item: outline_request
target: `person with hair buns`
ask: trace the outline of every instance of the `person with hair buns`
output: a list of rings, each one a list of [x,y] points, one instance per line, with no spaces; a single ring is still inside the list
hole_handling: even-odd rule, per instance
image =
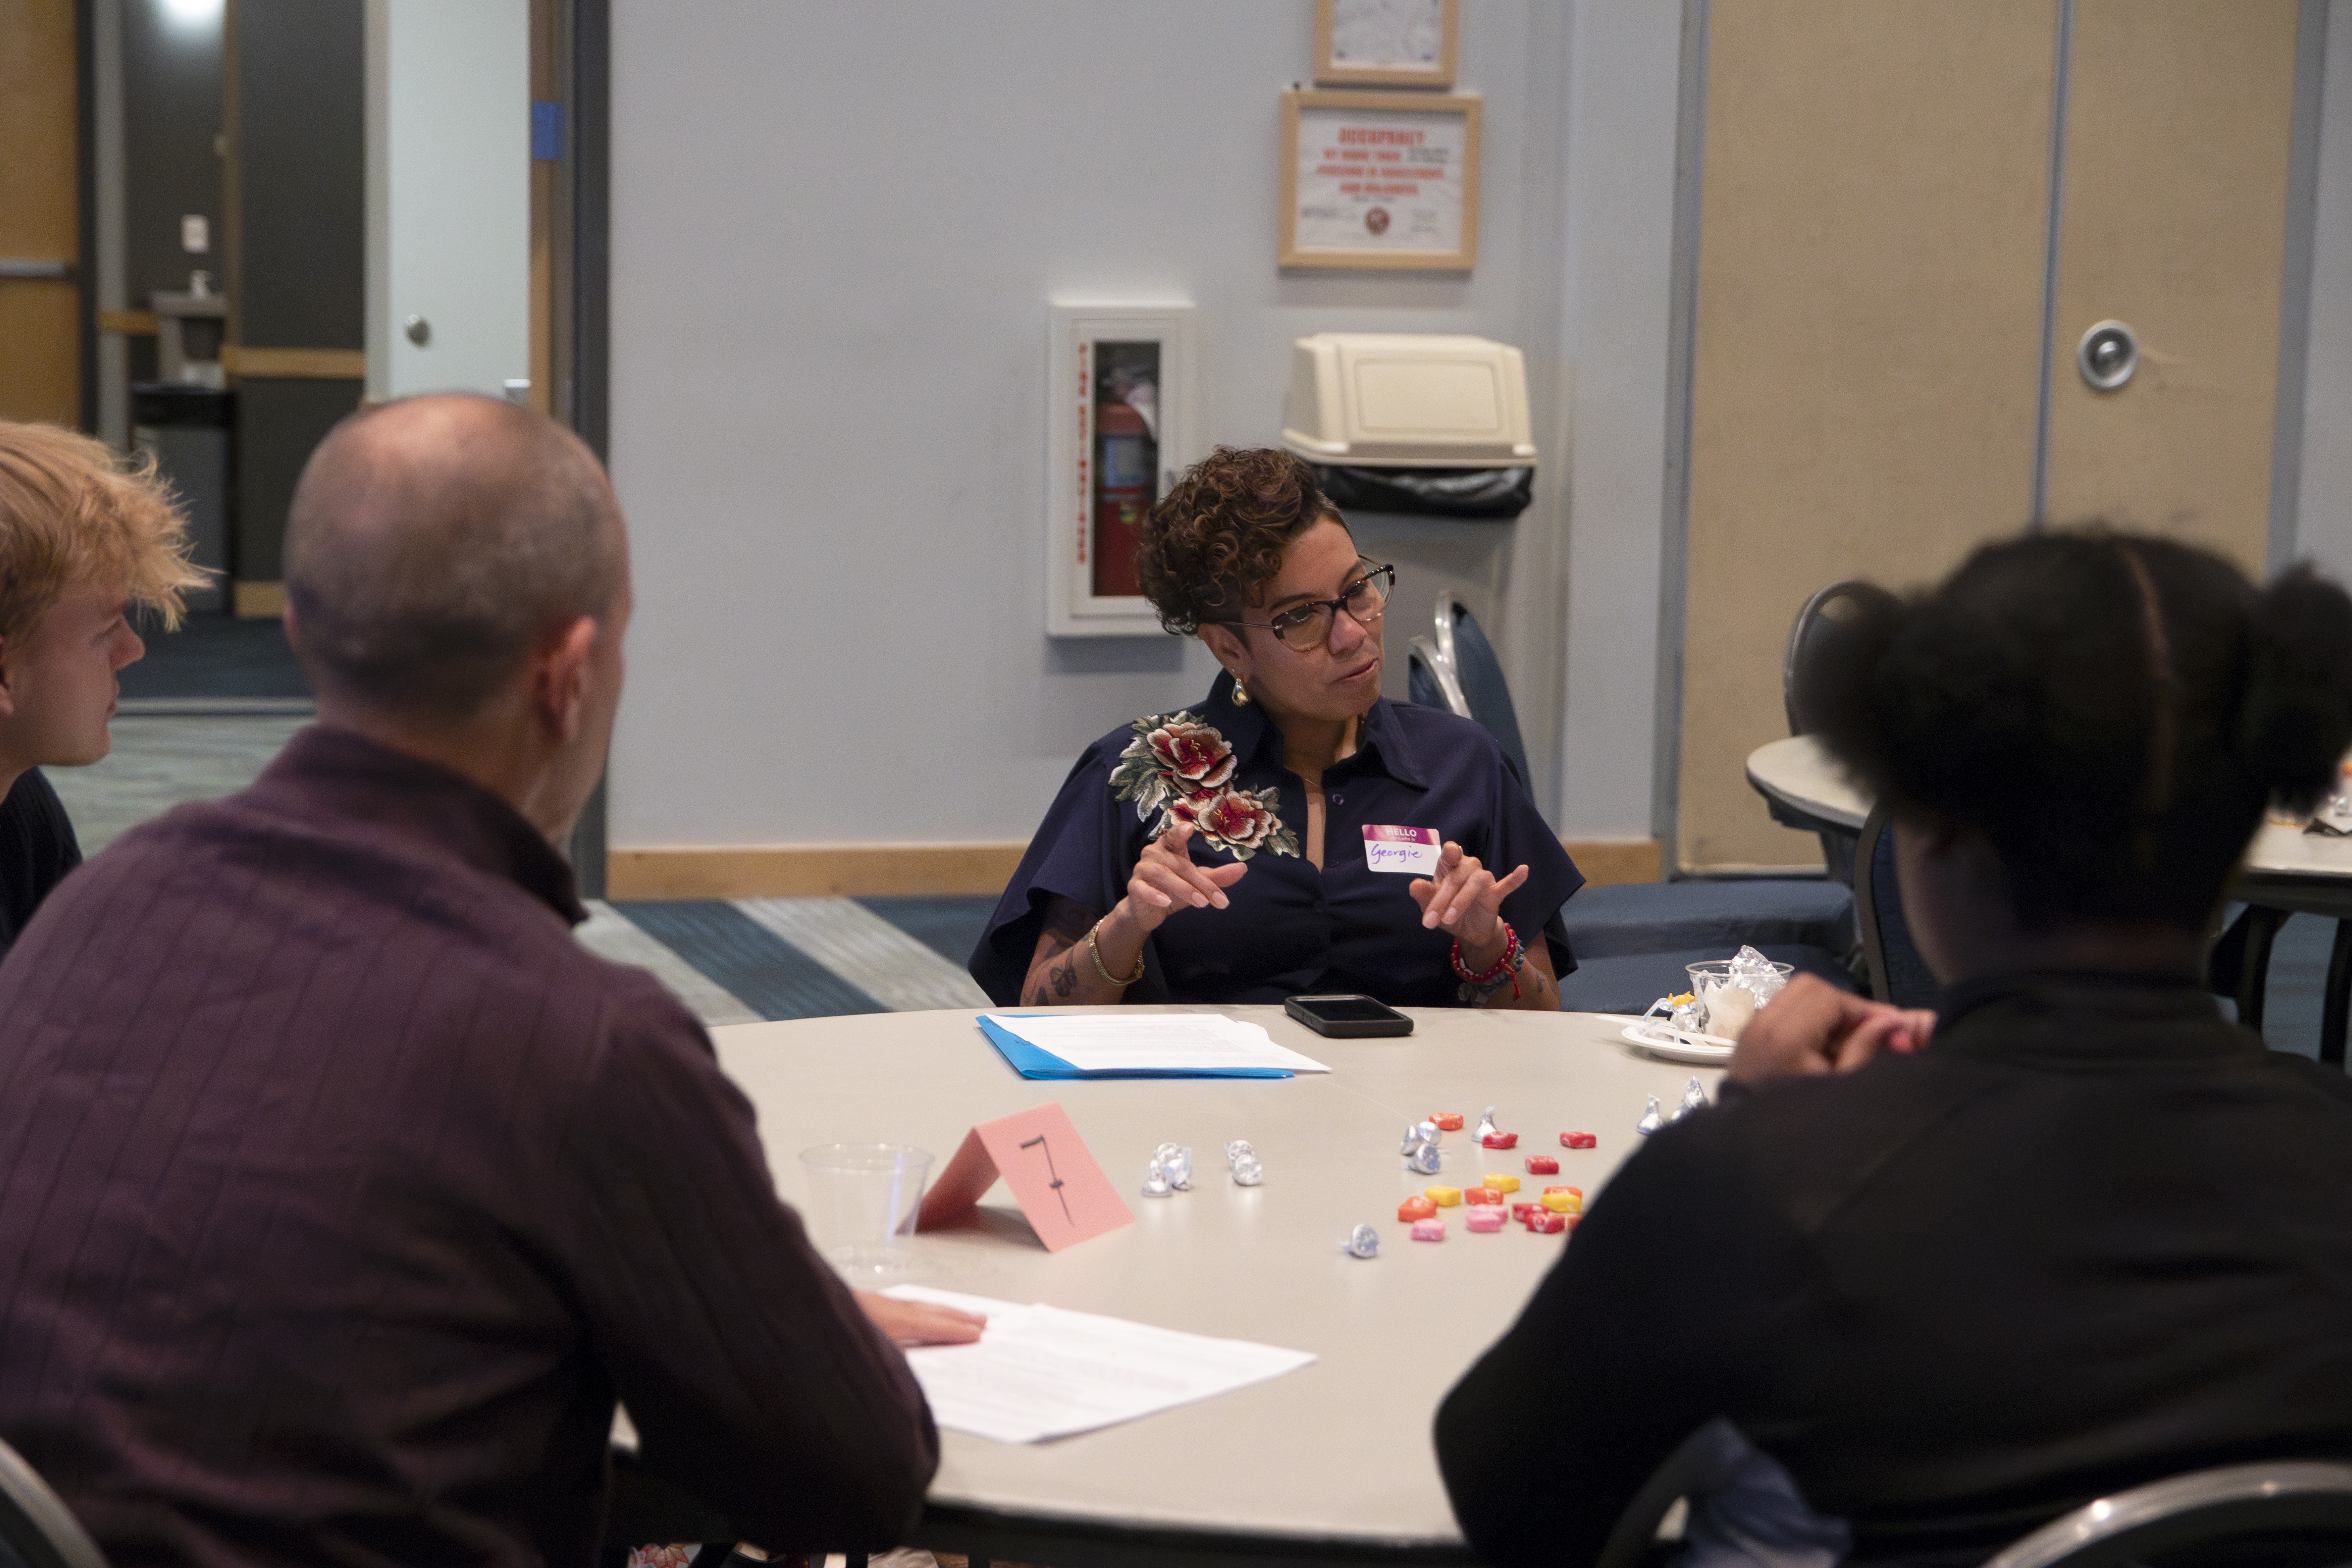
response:
[[[706,1032],[652,976],[595,957],[571,934],[585,915],[560,848],[600,775],[620,691],[631,595],[624,521],[599,463],[578,439],[539,415],[488,397],[433,396],[387,404],[340,423],[309,460],[292,500],[286,547],[289,633],[320,713],[240,795],[180,808],[128,834],[57,890],[0,972],[0,1434],[49,1481],[114,1563],[593,1563],[602,1559],[616,1398],[633,1417],[642,1472],[698,1498],[708,1527],[783,1552],[887,1550],[911,1526],[938,1459],[937,1430],[896,1341],[976,1338],[977,1319],[848,1290],[776,1196],[749,1105],[720,1072]]]
[[[2158,538],[2085,531],[1987,545],[1930,594],[1877,605],[1807,663],[1801,692],[1830,750],[1890,807],[1905,916],[1943,992],[1933,1016],[1899,1013],[1800,976],[1741,1034],[1717,1106],[1656,1132],[1612,1180],[1517,1322],[1444,1401],[1434,1436],[1455,1510],[1479,1558],[1499,1565],[1592,1560],[1636,1489],[1679,1447],[1696,1562],[1969,1564],[2099,1496],[2204,1468],[2274,1458],[2352,1459],[2352,1080],[2224,1020],[2204,985],[2204,954],[2231,871],[2273,802],[2305,810],[2328,788],[2352,736],[2352,599],[2302,568],[2259,590],[2218,556]],[[2302,1562],[2286,1547],[2247,1561]]]
[[[153,460],[127,465],[95,439],[53,425],[0,421],[0,953],[5,953],[47,894],[82,859],[72,825],[41,768],[88,765],[108,755],[121,668],[142,657],[144,646],[128,620],[132,605],[147,609],[168,629],[179,625],[184,592],[206,581],[189,563],[190,542],[174,500],[155,474]]]
[[[1471,720],[1381,698],[1382,623],[1394,568],[1364,557],[1306,462],[1285,450],[1223,448],[1193,468],[1146,517],[1136,563],[1143,588],[1168,631],[1199,637],[1223,668],[1204,700],[1187,710],[1143,717],[1095,742],[1076,762],[1018,868],[970,963],[972,974],[999,1005],[1138,1002],[1271,1003],[1305,993],[1363,993],[1391,1004],[1558,1009],[1558,978],[1574,969],[1559,911],[1583,879],[1536,809],[1496,739]]]

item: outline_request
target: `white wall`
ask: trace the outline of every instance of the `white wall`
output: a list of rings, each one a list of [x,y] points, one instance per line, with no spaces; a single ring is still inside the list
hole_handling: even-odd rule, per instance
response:
[[[380,399],[448,389],[500,395],[504,380],[529,376],[530,121],[529,0],[367,0],[367,174],[366,341],[368,395]],[[411,315],[425,317],[431,329],[428,343],[415,345],[402,328]]]
[[[1565,837],[1648,837],[1652,816],[1669,366],[1668,361],[1682,6],[1654,0],[1582,0],[1575,6],[1570,80],[1562,358],[1573,379],[1567,420],[1571,462],[1566,611],[1568,640],[1559,829]]]
[[[2296,555],[2313,558],[2340,581],[2352,582],[2352,0],[2330,0],[2315,216]]]
[[[1539,774],[1555,774],[1566,668],[1570,831],[1646,835],[1677,7],[1653,0],[1477,0],[1464,8],[1462,86],[1486,97],[1479,266],[1472,275],[1281,274],[1274,265],[1277,91],[1309,73],[1312,9],[1306,0],[1192,0],[1176,6],[1090,0],[777,6],[769,0],[616,0],[614,11],[612,469],[634,529],[639,609],[612,772],[610,841],[617,847],[1024,838],[1081,747],[1134,715],[1197,700],[1213,668],[1194,644],[1048,639],[1043,611],[1045,302],[1051,297],[1190,297],[1201,308],[1201,418],[1209,441],[1262,445],[1276,438],[1291,339],[1321,329],[1480,332],[1526,348],[1544,455],[1537,505],[1511,530],[1500,631]],[[1587,429],[1567,449],[1567,360],[1590,348],[1573,393]],[[1571,492],[1576,565],[1563,575]]]

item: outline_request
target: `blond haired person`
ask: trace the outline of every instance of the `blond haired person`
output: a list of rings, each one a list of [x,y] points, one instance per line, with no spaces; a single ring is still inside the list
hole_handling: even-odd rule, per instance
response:
[[[88,765],[108,754],[120,668],[142,657],[145,648],[126,617],[133,603],[156,612],[168,628],[180,619],[183,592],[205,580],[189,563],[184,524],[152,466],[128,467],[94,439],[55,426],[0,420],[0,952],[6,952],[47,892],[81,860],[72,826],[41,767]]]

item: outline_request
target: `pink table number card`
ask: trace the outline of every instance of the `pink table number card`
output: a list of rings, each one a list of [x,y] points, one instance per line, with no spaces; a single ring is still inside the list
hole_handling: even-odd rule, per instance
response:
[[[1011,1189],[1024,1215],[1047,1249],[1053,1252],[1134,1222],[1133,1216],[1094,1159],[1059,1103],[1051,1102],[974,1126],[926,1196],[919,1211],[917,1230],[936,1228],[968,1213],[1001,1177]]]

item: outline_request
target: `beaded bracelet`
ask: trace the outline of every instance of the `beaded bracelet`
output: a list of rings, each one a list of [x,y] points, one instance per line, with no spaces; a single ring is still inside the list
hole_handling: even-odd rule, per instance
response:
[[[1450,958],[1452,968],[1463,983],[1457,994],[1460,1000],[1477,1004],[1496,993],[1507,981],[1511,985],[1514,1002],[1523,998],[1517,974],[1524,961],[1524,948],[1514,928],[1506,921],[1501,925],[1506,934],[1506,947],[1502,957],[1484,973],[1473,973],[1463,964],[1461,944],[1458,939],[1453,943]]]

